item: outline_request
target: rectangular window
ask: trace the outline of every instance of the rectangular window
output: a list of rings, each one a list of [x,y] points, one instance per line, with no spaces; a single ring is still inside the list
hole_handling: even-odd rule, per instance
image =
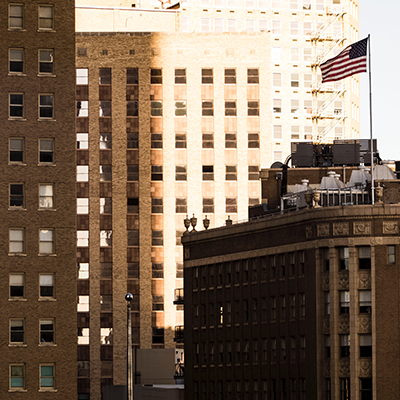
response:
[[[151,116],[159,116],[161,117],[163,115],[162,110],[162,101],[151,101]]]
[[[237,114],[236,104],[236,100],[231,100],[229,101],[225,101],[225,116],[236,116]]]
[[[281,73],[273,73],[273,82],[272,82],[274,87],[281,87]]]
[[[340,314],[349,314],[350,306],[350,292],[348,291],[339,291],[340,301]]]
[[[175,116],[186,116],[187,114],[186,101],[176,101],[175,104]]]
[[[39,163],[53,163],[54,161],[54,140],[52,139],[39,139]]]
[[[152,343],[155,344],[164,344],[164,328],[159,328],[153,327],[152,330]]]
[[[112,114],[111,101],[100,101],[99,104],[99,117],[111,117]]]
[[[24,229],[10,229],[9,234],[9,253],[24,253]]]
[[[111,68],[100,68],[99,71],[99,84],[102,85],[111,85],[111,81],[112,77]]]
[[[39,30],[53,30],[54,28],[54,7],[52,6],[39,6]]]
[[[175,166],[175,180],[180,181],[186,181],[187,179],[187,169],[186,165],[182,166]]]
[[[372,305],[371,291],[369,290],[362,290],[364,291],[359,291],[359,313],[362,314],[369,314],[371,313]]]
[[[175,84],[186,84],[186,69],[175,69]]]
[[[126,84],[129,85],[138,85],[138,77],[139,79],[138,72],[138,68],[127,68],[127,73],[126,77],[127,79]]]
[[[164,311],[164,296],[162,295],[153,295],[152,298],[152,311]]]
[[[369,246],[360,246],[362,247],[358,247],[358,253],[359,269],[362,270],[370,270],[371,268],[371,247]]]
[[[78,263],[78,279],[88,279],[89,277],[89,263]]]
[[[40,389],[43,390],[53,390],[55,386],[55,380],[54,365],[40,365]]]
[[[54,61],[53,54],[54,54],[53,50],[39,50],[39,74],[42,75],[53,75],[54,73]]]
[[[292,10],[298,10],[298,0],[290,0],[289,9]]]
[[[339,335],[340,353],[340,358],[346,358],[350,357],[350,335]]]
[[[153,230],[152,231],[152,246],[163,246],[163,231]]]
[[[295,63],[299,62],[299,58],[300,50],[298,47],[293,47],[291,48],[290,49],[290,61],[294,63]]]
[[[20,74],[24,73],[24,50],[22,49],[10,49],[9,52],[9,73],[12,74]]]
[[[236,165],[230,165],[232,166],[227,165],[226,167],[226,171],[225,180],[233,180],[233,181],[237,180],[237,169]]]
[[[254,101],[248,101],[248,113],[247,111],[248,116],[259,116],[259,101]]]
[[[23,163],[23,159],[24,141],[23,139],[10,139],[9,144],[9,159],[10,163]]]
[[[89,296],[87,295],[79,295],[78,297],[77,308],[77,312],[89,312]]]
[[[202,136],[202,148],[212,148],[214,147],[213,134],[214,133],[203,133]]]
[[[299,22],[297,21],[290,21],[290,35],[293,36],[298,36],[299,34]]]
[[[268,21],[266,20],[260,20],[258,21],[259,27],[259,32],[266,32],[268,29]]]
[[[163,137],[162,133],[151,133],[151,148],[162,148],[163,146]]]
[[[299,87],[299,74],[291,74],[291,87]]]
[[[249,166],[248,167],[248,180],[254,181],[252,180],[259,180],[259,166],[257,165],[251,165]]]
[[[127,181],[138,181],[139,179],[139,166],[137,165],[128,165],[127,168]]]
[[[237,20],[235,19],[228,19],[228,24],[227,31],[230,32],[236,32],[237,30]]]
[[[40,292],[40,297],[43,298],[54,298],[54,275],[52,274],[40,274],[39,276]]]
[[[274,125],[273,128],[273,138],[276,139],[282,139],[282,126],[280,125]]]
[[[205,100],[207,101],[202,101],[202,116],[213,116],[213,101],[211,100]]]
[[[24,329],[25,323],[24,319],[10,319],[10,333],[9,342],[12,344],[23,344],[25,340],[24,339]]]
[[[224,212],[229,213],[237,213],[237,197],[229,198],[227,196],[225,204],[226,211]]]
[[[282,32],[281,25],[281,21],[274,20],[273,22],[272,20],[272,35],[276,36],[280,36]]]
[[[247,83],[250,84],[259,84],[259,70],[257,69],[247,69]]]
[[[259,148],[260,142],[259,137],[259,133],[248,133],[248,148]]]
[[[224,72],[224,83],[227,84],[236,84],[236,69],[230,68],[232,69],[225,69]]]
[[[373,399],[373,387],[372,378],[361,378],[359,379],[360,385],[360,400],[369,400]]]
[[[139,246],[139,231],[137,230],[128,230],[127,233],[127,247],[136,246],[134,247]]]
[[[13,364],[11,365],[10,366],[10,389],[12,390],[19,389],[23,390],[25,387],[25,368],[24,364]]]
[[[139,199],[137,198],[127,198],[127,213],[130,214],[135,214],[139,213]]]
[[[9,279],[9,294],[10,298],[23,298],[25,297],[24,292],[24,283],[25,279],[24,278],[24,274],[10,274]]]
[[[23,29],[24,27],[24,5],[22,4],[10,4],[9,7],[9,29],[17,30],[18,29]]]
[[[100,135],[99,148],[102,150],[108,149],[112,149],[112,137],[111,133],[100,133]]]
[[[224,30],[224,19],[222,18],[214,18],[214,32],[223,32]]]
[[[175,136],[175,148],[186,148],[187,146],[187,137],[186,133],[176,133]]]
[[[245,30],[248,32],[255,32],[255,20],[253,19],[246,19],[245,22]]]
[[[201,83],[204,84],[213,84],[213,69],[202,69],[201,72]]]
[[[210,18],[201,18],[201,32],[210,32]]]
[[[151,206],[152,204],[151,211],[153,213],[163,213],[163,198],[152,198],[151,201]]]
[[[51,184],[40,184],[39,187],[39,208],[42,209],[49,209],[53,208],[54,204],[53,193],[53,185]]]
[[[139,102],[137,101],[128,101],[126,102],[127,112],[127,116],[130,117],[137,117],[139,114]]]
[[[111,182],[112,180],[112,166],[110,165],[100,165],[99,170],[99,174],[100,182]]]
[[[371,358],[372,356],[372,335],[370,334],[368,335],[359,335],[360,354],[360,358]]]
[[[347,247],[340,247],[339,250],[339,270],[341,271],[345,270],[349,270],[349,248]]]
[[[40,337],[39,339],[40,343],[54,343],[54,320],[52,319],[41,319],[40,322]]]
[[[237,146],[237,137],[236,133],[225,133],[225,148],[236,148]]]
[[[24,118],[24,94],[22,93],[10,93],[9,96],[9,118]]]
[[[202,179],[205,180],[214,180],[214,172],[213,165],[203,165],[202,168]]]
[[[162,279],[164,278],[163,263],[152,263],[152,279]]]
[[[150,79],[150,83],[153,84],[162,84],[162,69],[151,69]]]
[[[396,263],[396,246],[392,246],[387,246],[388,254],[388,262],[392,264]]]
[[[155,165],[151,166],[151,180],[154,181],[162,181],[163,179],[163,167],[161,166],[153,166]]]
[[[42,119],[54,119],[54,98],[53,94],[39,94],[39,118]]]
[[[42,254],[54,254],[54,230],[44,229],[40,229],[39,232],[39,253]]]
[[[89,245],[89,231],[85,230],[77,230],[77,246],[80,247],[88,247]]]
[[[214,212],[214,198],[203,198],[203,213],[213,214]]]
[[[182,213],[186,214],[187,212],[187,198],[185,197],[183,198],[176,198],[175,202],[176,202],[175,212],[178,213]]]
[[[103,247],[111,247],[112,245],[112,230],[100,230],[100,246]]]
[[[24,206],[24,184],[10,184],[9,187],[9,207],[12,208],[23,208]]]
[[[76,84],[79,85],[88,85],[88,68],[77,68],[76,71]]]

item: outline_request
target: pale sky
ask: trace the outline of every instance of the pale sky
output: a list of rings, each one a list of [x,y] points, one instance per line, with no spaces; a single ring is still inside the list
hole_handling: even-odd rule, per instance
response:
[[[400,160],[400,129],[397,125],[396,120],[400,113],[397,104],[397,90],[400,86],[397,80],[395,71],[400,63],[400,53],[397,43],[397,30],[399,26],[400,0],[360,0],[360,40],[370,34],[371,38],[372,109],[373,129],[373,137],[377,139],[381,159]],[[368,73],[360,74],[361,82],[361,138],[370,138],[369,85]],[[388,49],[393,44],[393,51]]]

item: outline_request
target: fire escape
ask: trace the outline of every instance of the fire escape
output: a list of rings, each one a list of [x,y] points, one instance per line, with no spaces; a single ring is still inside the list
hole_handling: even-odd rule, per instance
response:
[[[344,39],[343,28],[338,31],[333,30],[334,24],[342,21],[345,12],[343,7],[327,7],[326,12],[327,19],[324,24],[319,25],[315,31],[311,33],[311,41],[313,45],[313,58],[311,66],[313,73],[313,84],[312,88],[313,98],[313,106],[312,117],[314,125],[313,140],[316,143],[332,143],[335,138],[335,127],[341,124],[346,117],[343,107],[339,109],[334,108],[335,101],[343,99],[346,89],[343,81],[325,83],[321,84],[321,79],[319,65],[335,55],[335,50],[341,50]],[[327,121],[322,130],[317,129],[322,121]],[[317,46],[322,44],[322,47]],[[323,101],[321,105],[321,98]]]
[[[183,352],[182,350],[181,357],[176,359],[174,379],[177,384],[182,384],[184,381],[184,364],[182,359],[183,357]],[[174,302],[173,300],[174,305],[183,307],[184,303],[184,291],[183,287],[178,289],[175,289],[174,294]],[[175,328],[175,332],[174,341],[178,344],[184,344],[184,325],[176,325]]]

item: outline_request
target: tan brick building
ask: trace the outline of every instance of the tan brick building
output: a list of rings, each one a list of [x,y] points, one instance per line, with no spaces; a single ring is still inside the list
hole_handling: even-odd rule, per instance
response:
[[[2,345],[1,358],[1,399],[38,398],[66,399],[76,397],[76,267],[75,184],[74,89],[75,62],[74,57],[74,2],[70,0],[12,2],[7,0],[0,3],[0,32],[2,68],[0,104],[1,134],[1,203],[3,227],[0,243],[1,283],[0,316],[2,323],[0,341]]]
[[[259,168],[287,159],[292,141],[311,140],[316,141],[359,137],[358,106],[358,76],[347,80],[345,85],[320,85],[316,62],[337,53],[346,44],[358,39],[358,2],[334,0],[332,4],[319,1],[227,2],[185,2],[180,9],[168,9],[159,2],[83,1],[76,2],[76,12],[78,216],[78,256],[79,270],[78,289],[79,357],[90,370],[81,371],[78,386],[81,399],[100,396],[101,384],[125,384],[126,323],[124,294],[129,291],[134,294],[133,336],[142,383],[173,383],[175,348],[182,347],[174,341],[175,327],[183,325],[182,304],[174,305],[174,289],[183,287],[182,250],[180,239],[186,214],[210,218],[211,226],[220,226],[228,216],[235,221],[247,218],[249,204],[259,204],[262,196],[258,179]],[[156,352],[162,363],[170,363],[170,370],[145,361]]]

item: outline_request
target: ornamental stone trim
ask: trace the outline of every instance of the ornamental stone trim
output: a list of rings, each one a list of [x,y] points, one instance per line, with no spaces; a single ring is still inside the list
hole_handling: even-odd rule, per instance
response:
[[[339,317],[339,327],[338,327],[340,335],[341,334],[348,334],[350,333],[349,324],[349,316],[347,315],[342,315],[340,316]]]
[[[370,235],[371,233],[371,222],[367,221],[362,221],[364,222],[359,221],[353,223],[353,231],[354,235]]]
[[[359,318],[359,333],[372,333],[371,315],[360,315]]]
[[[329,224],[319,224],[317,227],[317,234],[319,237],[324,236],[328,236],[329,234]]]
[[[372,375],[372,360],[368,359],[363,359],[359,360],[359,376],[362,377],[371,377]]]
[[[398,222],[396,221],[383,221],[382,224],[383,224],[382,228],[383,234],[398,234]]]
[[[358,283],[357,287],[359,290],[366,289],[371,289],[371,276],[370,272],[366,271],[362,271],[358,273]]]
[[[345,377],[349,377],[350,375],[350,362],[348,361],[340,360],[339,363],[339,376]]]
[[[334,223],[333,226],[333,235],[336,236],[349,235],[349,224],[347,223]]]
[[[339,279],[338,283],[339,287],[339,290],[349,290],[349,271],[341,271],[339,274]]]

